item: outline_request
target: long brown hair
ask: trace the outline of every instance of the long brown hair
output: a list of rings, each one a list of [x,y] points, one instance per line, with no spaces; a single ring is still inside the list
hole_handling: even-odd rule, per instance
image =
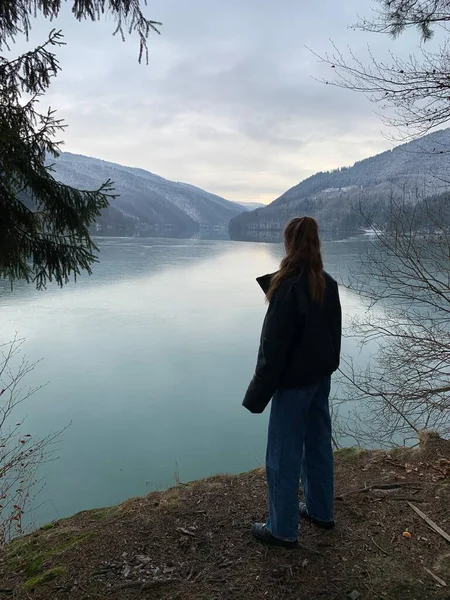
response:
[[[267,300],[270,301],[281,282],[285,279],[303,272],[307,274],[309,291],[311,298],[319,303],[323,302],[325,291],[325,279],[323,273],[323,265],[318,225],[315,219],[311,217],[302,217],[291,220],[286,227],[284,233],[284,239],[286,254],[281,263],[279,271],[273,276],[267,295]]]

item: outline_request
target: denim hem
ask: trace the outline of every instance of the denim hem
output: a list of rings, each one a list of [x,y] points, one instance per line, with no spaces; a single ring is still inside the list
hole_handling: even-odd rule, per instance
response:
[[[274,537],[282,541],[289,542],[296,542],[297,540],[297,538],[293,539],[290,539],[279,536],[274,534],[269,528],[266,523],[266,525],[265,525],[268,532]]]
[[[326,519],[320,518],[312,514],[308,511],[308,516],[312,519],[326,523],[330,523],[334,522],[334,518],[328,519]]]

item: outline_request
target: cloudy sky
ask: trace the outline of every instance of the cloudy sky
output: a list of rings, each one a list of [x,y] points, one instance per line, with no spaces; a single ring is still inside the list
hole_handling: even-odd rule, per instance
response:
[[[373,105],[361,95],[319,83],[314,78],[330,77],[330,67],[320,63],[306,47],[322,53],[332,50],[330,39],[344,51],[348,45],[361,58],[367,57],[368,43],[376,56],[385,57],[390,46],[403,56],[416,50],[419,42],[417,32],[411,32],[394,42],[383,36],[354,31],[348,27],[377,4],[367,0],[174,0],[149,0],[146,15],[163,23],[162,36],[152,35],[149,40],[150,62],[148,66],[138,64],[138,39],[131,35],[124,44],[119,37],[112,37],[114,22],[108,17],[98,23],[78,23],[66,9],[55,24],[39,18],[34,24],[30,45],[43,40],[52,27],[62,28],[67,46],[57,52],[63,69],[45,99],[69,124],[64,136],[66,150],[149,170],[167,178],[194,184],[233,200],[269,202],[306,177],[316,172],[349,164],[393,146],[384,135]],[[21,41],[16,44],[15,52],[26,47]]]

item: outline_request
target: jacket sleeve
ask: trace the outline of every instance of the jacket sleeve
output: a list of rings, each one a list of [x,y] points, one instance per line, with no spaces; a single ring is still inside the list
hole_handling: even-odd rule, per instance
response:
[[[341,345],[342,335],[342,311],[340,302],[339,291],[337,284],[335,284],[333,303],[333,312],[330,326],[330,330],[336,355],[336,370],[339,366],[340,362]]]
[[[276,291],[270,302],[263,326],[255,374],[249,386],[242,405],[253,413],[262,413],[273,396],[276,390],[287,364],[294,337],[302,334],[298,330],[299,318],[295,297],[295,293],[291,285],[286,286],[282,283]]]

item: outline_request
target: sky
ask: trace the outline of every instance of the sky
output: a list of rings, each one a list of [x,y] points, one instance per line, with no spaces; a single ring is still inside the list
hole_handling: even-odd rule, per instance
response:
[[[402,56],[416,52],[420,41],[417,32],[412,31],[395,40],[379,35],[356,31],[348,27],[377,6],[367,0],[161,0],[149,0],[144,14],[162,23],[161,35],[149,34],[149,65],[138,64],[139,41],[135,35],[127,36],[125,43],[117,36],[113,38],[114,22],[110,16],[97,23],[75,21],[67,5],[56,22],[51,23],[41,17],[34,21],[29,44],[19,39],[12,50],[16,53],[42,42],[52,28],[62,29],[67,46],[56,50],[62,69],[44,99],[67,123],[64,150],[145,169],[169,179],[190,183],[235,201],[268,203],[299,182],[318,171],[344,166],[392,147],[373,104],[362,95],[324,84],[316,79],[331,78],[330,67],[320,62],[308,48],[322,54],[332,51],[332,42],[346,54],[348,47],[364,60],[370,50],[377,57],[386,58],[389,48]]]

